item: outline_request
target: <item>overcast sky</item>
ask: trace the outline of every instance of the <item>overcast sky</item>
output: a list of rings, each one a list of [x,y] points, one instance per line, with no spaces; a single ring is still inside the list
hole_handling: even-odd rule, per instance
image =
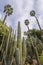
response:
[[[38,28],[37,22],[36,22],[35,18],[30,16],[30,12],[31,10],[35,10],[37,18],[39,19],[40,24],[43,30],[43,0],[1,0],[0,3],[0,18],[3,19],[4,13],[3,15],[3,10],[5,5],[8,4],[12,5],[12,6],[14,10],[13,9],[13,14],[11,16],[7,17],[7,21],[6,19],[7,25],[11,25],[14,30],[17,30],[17,24],[19,20],[21,22],[21,26],[22,32],[28,29],[26,27],[24,24],[25,19],[28,19],[30,22],[29,28],[31,29],[34,28]]]

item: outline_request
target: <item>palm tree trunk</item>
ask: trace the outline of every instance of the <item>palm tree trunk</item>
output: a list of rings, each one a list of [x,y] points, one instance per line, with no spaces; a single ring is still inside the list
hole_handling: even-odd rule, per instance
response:
[[[5,15],[3,22],[4,23],[7,17],[7,15]]]
[[[36,16],[35,15],[36,20],[40,30],[41,30],[41,27],[38,20]]]

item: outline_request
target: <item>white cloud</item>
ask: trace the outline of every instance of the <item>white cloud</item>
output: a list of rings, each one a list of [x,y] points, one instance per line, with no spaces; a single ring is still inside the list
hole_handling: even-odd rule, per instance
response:
[[[1,20],[2,16],[0,13],[0,18]]]
[[[14,26],[14,29],[17,29],[17,24],[19,20],[21,23],[22,32],[23,32],[28,29],[26,27],[24,24],[24,20],[28,18],[29,20],[30,16],[30,12],[33,8],[34,0],[9,0],[9,2],[12,6],[14,8],[14,12],[12,16],[14,16],[11,18],[16,19],[16,22],[15,20],[11,23],[11,22],[9,23],[13,25],[11,26],[13,27]],[[28,25],[30,26],[31,29],[32,27],[32,25]],[[15,23],[16,24],[14,24],[14,23]]]
[[[43,11],[42,13],[43,9],[42,8],[43,8],[43,7],[42,7],[43,3],[42,4],[43,1],[39,0],[38,1],[32,0],[12,0],[14,1],[10,0],[9,1],[9,3],[12,4],[14,5],[12,5],[14,9],[14,14],[13,14],[15,18],[13,18],[17,20],[15,22],[17,23],[11,25],[14,25],[15,28],[15,25],[17,30],[17,24],[19,20],[21,23],[22,32],[23,32],[28,29],[26,27],[24,24],[24,20],[27,19],[29,19],[30,23],[29,27],[30,29],[35,28],[37,29],[38,27],[37,23],[35,19],[36,18],[30,17],[30,11],[33,10],[33,9],[36,10],[36,14],[41,16],[38,16],[39,20],[40,23],[42,27],[43,27],[41,23],[42,23],[42,15]],[[34,9],[34,4],[36,8]],[[36,2],[36,4],[33,3]],[[10,3],[10,2],[11,2],[12,3]],[[38,8],[38,9],[37,10],[37,8]],[[39,11],[38,12],[38,10],[39,10]],[[12,23],[13,23],[13,22],[12,21]]]
[[[43,18],[40,14],[39,18],[39,22],[42,29],[43,29]]]
[[[43,0],[6,0],[7,3],[11,4],[14,10],[13,15],[8,17],[7,20],[8,21],[7,24],[12,26],[15,31],[17,28],[17,24],[19,20],[21,23],[22,32],[23,32],[28,29],[26,27],[24,24],[24,20],[26,19],[29,19],[30,22],[29,27],[30,29],[34,28],[38,28],[37,22],[36,21],[34,17],[30,17],[30,11],[34,9],[36,11],[37,16],[38,16],[41,27],[43,27],[43,22],[42,24],[43,18]],[[34,8],[34,7],[35,7],[36,8]]]
[[[39,22],[41,26],[42,30],[43,28],[43,0],[39,0],[37,1],[37,5],[36,8],[37,6],[36,10],[37,10],[36,12],[38,16]],[[37,9],[38,7],[38,10]]]

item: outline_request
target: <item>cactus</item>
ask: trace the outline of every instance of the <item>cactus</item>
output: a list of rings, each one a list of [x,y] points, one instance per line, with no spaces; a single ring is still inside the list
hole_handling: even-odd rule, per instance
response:
[[[38,51],[37,53],[37,48],[35,46],[34,50],[35,48],[35,55],[37,60],[37,64],[40,65],[41,65],[39,60]]]
[[[10,33],[9,33],[7,41],[6,49],[4,53],[3,52],[3,57],[5,65],[8,65],[7,60],[7,58],[8,54],[7,56],[8,48],[10,36]]]
[[[3,29],[1,29],[2,31],[2,33],[0,32],[1,33],[3,38],[2,39],[1,45],[0,46],[0,50],[2,54],[1,55],[1,59],[2,57],[1,62],[5,65],[12,65],[14,56],[14,54],[16,46],[16,38],[13,31],[11,30],[13,29],[9,29],[7,26],[6,27],[4,23],[3,25]],[[5,30],[4,27],[5,26]],[[3,63],[3,61],[4,61],[4,62]]]
[[[12,32],[10,30],[8,37],[6,47],[5,51],[3,53],[3,57],[5,65],[10,65],[10,63],[11,65],[10,60],[11,57],[11,61],[12,59],[10,54],[11,48],[13,48],[14,44],[13,46],[14,43],[11,36],[12,34]],[[14,37],[14,34],[13,35]],[[14,38],[13,37],[13,39],[14,39]],[[11,40],[12,40],[12,41],[11,42]],[[14,51],[14,50],[13,49],[13,51]],[[13,53],[12,52],[12,54],[13,54]]]
[[[12,44],[12,48],[10,53],[11,65],[12,65],[13,56],[15,52],[16,44],[16,38],[14,34],[14,42]]]
[[[16,62],[14,57],[13,60],[12,65],[16,65]]]
[[[16,65],[20,65],[20,53],[19,48],[16,48],[15,53],[15,55]]]
[[[14,52],[15,52],[16,44],[16,38],[14,34],[14,33],[11,32],[10,34],[9,45],[8,43],[8,48],[6,56],[6,61],[7,65],[12,65]]]
[[[27,35],[30,40],[31,46],[31,48],[34,55],[35,53],[36,58],[38,62],[38,65],[40,65],[38,56],[38,52],[36,48],[35,46],[34,48],[33,39],[32,41],[32,36],[30,34],[28,24],[27,25],[29,35]],[[25,26],[27,22],[25,19]]]
[[[8,48],[10,36],[10,31],[9,33],[7,41],[6,49],[5,53],[6,51],[6,56],[7,54]]]
[[[23,65],[24,65],[26,58],[26,52],[27,54],[26,49],[26,39],[25,41],[24,36],[23,38],[22,49],[23,61]]]
[[[0,50],[4,51],[3,50],[3,46],[4,38],[5,36],[3,34],[2,44],[1,45],[1,49]]]
[[[22,65],[22,47],[21,36],[21,31],[20,22],[18,22],[18,29],[17,40],[17,47],[19,48],[20,54],[20,65]]]

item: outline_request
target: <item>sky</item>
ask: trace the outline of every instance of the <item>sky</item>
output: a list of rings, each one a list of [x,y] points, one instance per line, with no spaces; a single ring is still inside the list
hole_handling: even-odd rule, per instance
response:
[[[33,28],[38,29],[38,26],[35,18],[30,16],[30,12],[31,10],[35,10],[37,18],[38,18],[40,24],[42,29],[43,29],[43,0],[0,0],[0,19],[3,19],[5,15],[3,12],[4,8],[5,5],[10,4],[13,8],[13,14],[11,16],[7,17],[6,22],[8,26],[13,26],[11,27],[15,30],[17,30],[17,25],[19,20],[21,23],[21,29],[22,33],[27,30],[27,28],[24,23],[25,19],[28,19],[30,23],[29,26],[30,30],[31,29]]]

